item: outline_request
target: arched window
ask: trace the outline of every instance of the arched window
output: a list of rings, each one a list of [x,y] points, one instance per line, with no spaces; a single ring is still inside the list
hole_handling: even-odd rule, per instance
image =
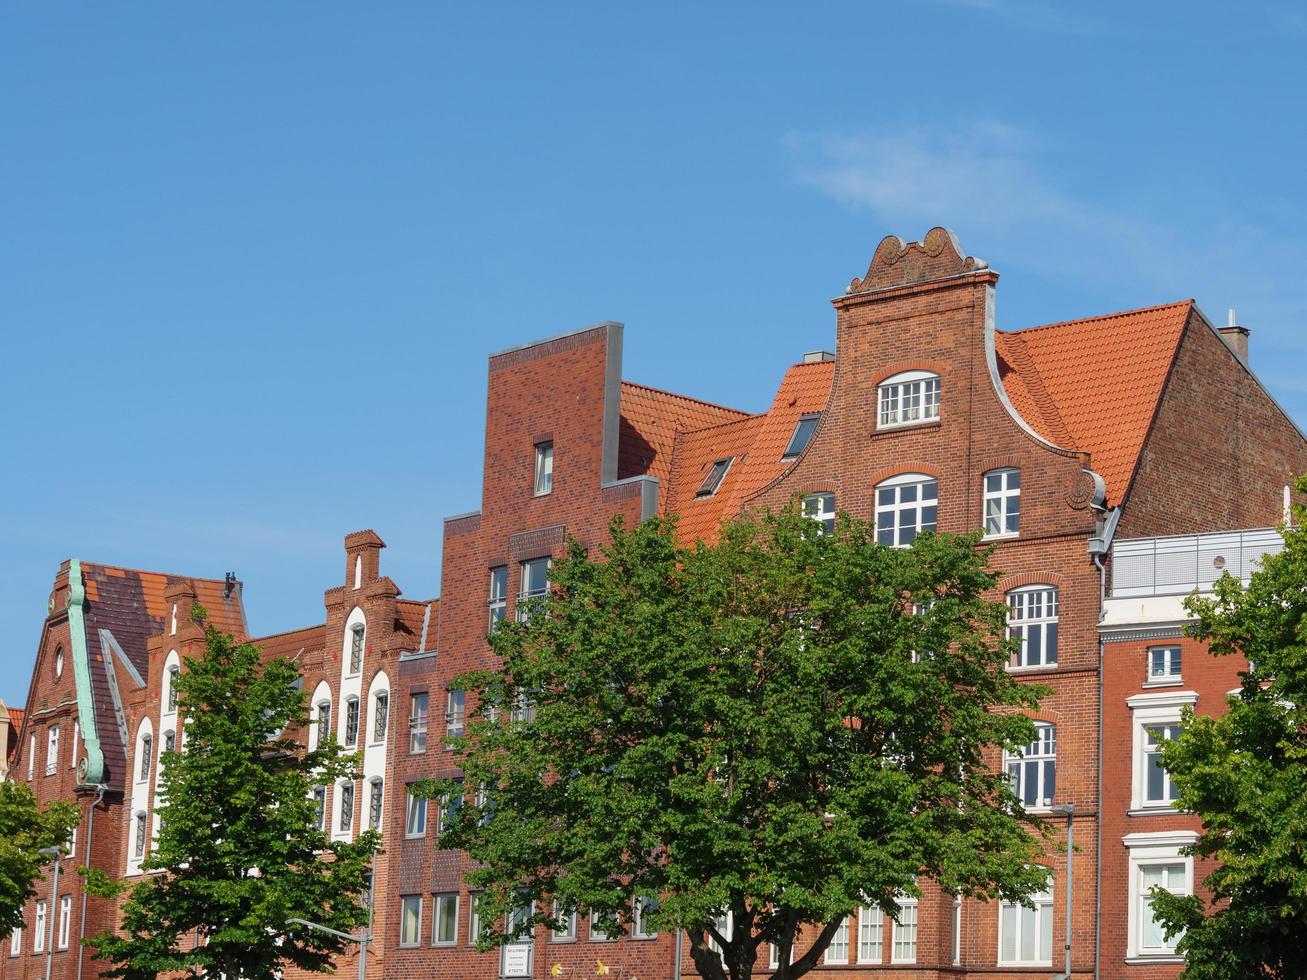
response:
[[[339,812],[339,822],[338,827],[340,832],[347,832],[351,830],[353,821],[355,787],[352,781],[338,785],[340,803]]]
[[[369,801],[368,824],[369,829],[379,830],[381,826],[383,798],[383,778],[375,777],[369,782]]]
[[[932,372],[919,370],[900,373],[885,380],[878,387],[878,421],[877,428],[882,429],[937,420],[940,415],[940,377]]]
[[[180,659],[176,651],[170,651],[165,663],[163,678],[163,689],[161,693],[164,713],[171,713],[177,711],[178,699],[177,682],[180,675]]]
[[[1050,881],[1044,890],[1030,897],[1031,907],[1007,901],[1001,902],[999,908],[999,964],[1005,966],[1052,966],[1052,928],[1053,904],[1051,874]]]
[[[372,738],[374,742],[382,742],[386,739],[388,727],[389,692],[384,690],[374,694],[373,713]]]
[[[317,705],[317,725],[318,743],[321,744],[331,733],[330,729],[332,709],[330,700],[322,700]]]
[[[64,652],[62,646],[58,646],[55,652],[53,669],[56,678],[61,677],[64,665]]]
[[[145,852],[147,835],[147,825],[146,814],[144,810],[136,811],[134,818],[133,856],[138,861],[143,858]]]
[[[351,696],[346,699],[345,706],[345,724],[344,741],[346,746],[356,746],[358,741],[359,717],[359,699],[355,696]]]
[[[1058,616],[1059,596],[1057,587],[1040,584],[1015,589],[1007,593],[1009,638],[1021,640],[1021,646],[1014,656],[1013,666],[1017,668],[1031,668],[1057,665],[1058,658]]]
[[[1016,468],[1003,468],[989,471],[983,475],[983,491],[984,535],[988,537],[1016,536],[1019,532],[1020,496],[1020,470]]]
[[[1014,793],[1027,808],[1044,808],[1050,806],[1054,798],[1056,786],[1056,726],[1048,723],[1037,722],[1035,739],[1019,751],[1004,754],[1004,766]]]
[[[139,760],[139,781],[148,781],[151,773],[152,765],[153,740],[151,734],[147,733],[141,736],[138,752]]]
[[[326,802],[326,786],[317,786],[313,788],[312,794],[315,810],[315,825],[318,830],[325,830]]]
[[[875,517],[877,542],[893,547],[907,547],[921,532],[937,530],[938,484],[936,478],[923,474],[909,473],[897,475],[882,482],[876,486]]]
[[[360,672],[364,653],[365,627],[362,623],[352,627],[350,641],[349,666],[349,673],[356,674]]]

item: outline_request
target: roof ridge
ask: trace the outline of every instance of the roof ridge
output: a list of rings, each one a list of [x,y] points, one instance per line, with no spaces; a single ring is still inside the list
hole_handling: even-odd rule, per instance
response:
[[[324,623],[280,631],[272,633],[251,637],[246,641],[252,643],[257,643],[261,641],[290,635],[294,633],[305,632],[316,629],[326,629],[326,624]]]
[[[1061,321],[1008,330],[1000,330],[996,332],[1010,337],[1019,334],[1026,334],[1059,327],[1071,326],[1096,321],[1109,320],[1129,316],[1194,305],[1195,300],[1191,298],[1185,300],[1128,310],[1079,318],[1073,320]]]
[[[697,435],[718,428],[741,424],[767,418],[768,412],[762,412],[746,415],[740,418],[731,419],[694,429],[675,429],[677,435]]]
[[[684,400],[717,409],[743,415],[749,415],[753,414],[745,411],[702,399],[633,381],[622,379],[621,384],[659,394]]]
[[[170,572],[163,572],[102,563],[90,561],[81,562],[83,569],[89,567],[134,573],[140,575],[151,575],[169,578],[183,579],[192,582],[202,582],[217,585],[226,585],[225,579],[215,579]]]

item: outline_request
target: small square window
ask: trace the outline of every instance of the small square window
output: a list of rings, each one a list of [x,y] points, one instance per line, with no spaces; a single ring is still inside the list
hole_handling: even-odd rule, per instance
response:
[[[696,497],[704,497],[713,495],[719,488],[732,462],[733,457],[726,457],[713,462],[708,472],[696,493]]]
[[[545,442],[535,445],[534,490],[536,496],[549,494],[552,490],[553,472],[553,442]]]
[[[1176,646],[1151,647],[1148,651],[1148,680],[1155,681],[1179,680],[1181,676],[1181,648]]]
[[[796,457],[802,453],[806,447],[820,418],[819,414],[806,414],[800,418],[784,453],[781,459],[788,459]]]

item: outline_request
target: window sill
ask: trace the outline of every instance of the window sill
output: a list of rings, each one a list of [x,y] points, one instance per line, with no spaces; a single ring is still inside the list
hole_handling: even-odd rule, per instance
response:
[[[1145,681],[1142,686],[1145,689],[1152,689],[1173,686],[1179,686],[1183,684],[1182,678],[1178,677],[1173,678],[1153,679]]]
[[[1132,808],[1127,812],[1127,816],[1134,817],[1141,817],[1163,815],[1183,815],[1190,812],[1177,809],[1172,804],[1151,804]]]
[[[408,840],[418,840],[425,839],[426,835],[423,831],[423,833],[406,833],[403,839]]]
[[[941,427],[941,420],[938,418],[924,420],[903,422],[881,425],[877,425],[870,435],[874,437],[878,435],[894,433],[910,430],[937,428]]]
[[[458,944],[456,941],[444,941],[440,942],[434,942],[430,944],[432,949],[445,949],[456,948]]]
[[[1056,663],[1049,664],[1027,665],[1007,665],[1007,669],[1010,673],[1017,674],[1036,673],[1045,672],[1047,673],[1056,671],[1060,669],[1060,664]]]
[[[981,542],[1012,540],[1020,537],[1019,532],[1005,532],[1000,534],[987,534],[982,537]]]
[[[564,945],[569,944],[576,943],[578,939],[574,936],[564,937],[556,937],[552,935],[548,941],[552,944],[560,944]]]
[[[1159,953],[1157,954],[1129,954],[1125,959],[1126,964],[1137,965],[1165,963],[1185,963],[1185,957],[1171,953]]]

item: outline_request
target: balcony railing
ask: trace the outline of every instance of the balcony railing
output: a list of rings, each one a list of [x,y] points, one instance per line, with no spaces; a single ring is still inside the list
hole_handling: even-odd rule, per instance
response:
[[[1116,597],[1187,594],[1195,590],[1209,591],[1213,583],[1226,572],[1246,582],[1264,555],[1279,553],[1283,548],[1283,540],[1277,528],[1267,528],[1217,533],[1118,540],[1113,543],[1111,554],[1111,596]]]

